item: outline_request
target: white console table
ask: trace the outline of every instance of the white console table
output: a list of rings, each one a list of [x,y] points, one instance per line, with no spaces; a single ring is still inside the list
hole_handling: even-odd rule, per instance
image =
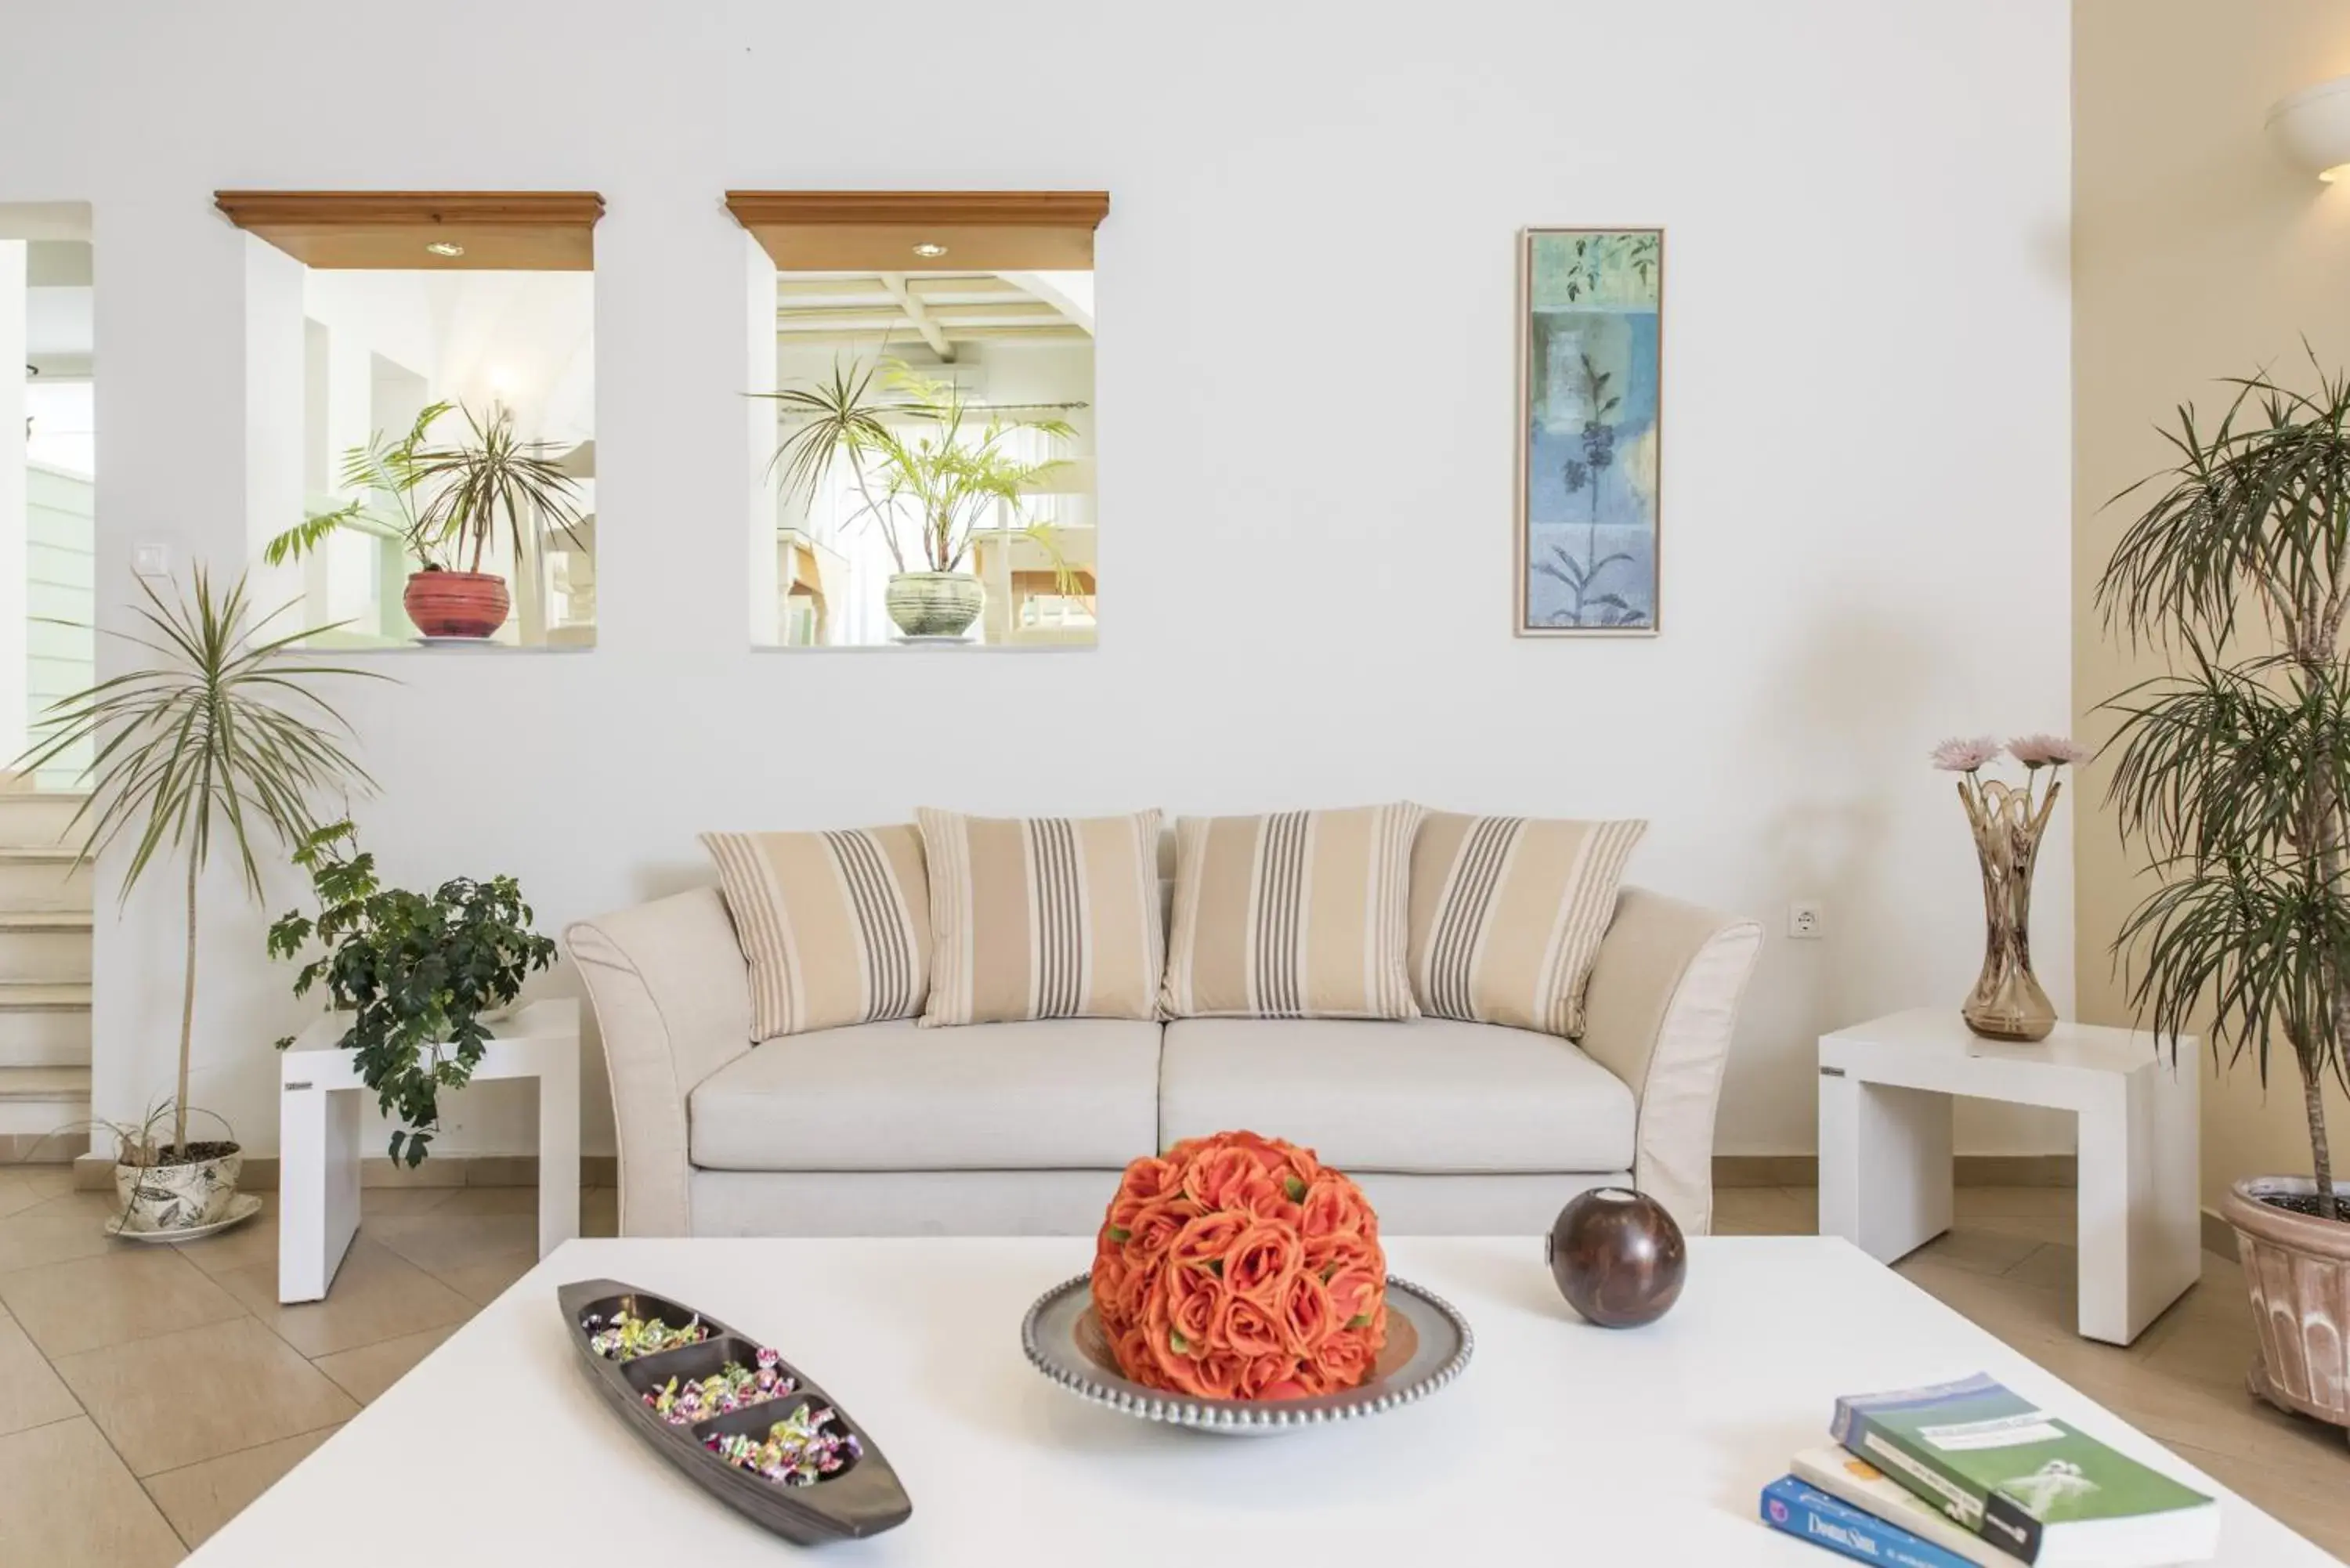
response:
[[[2194,1038],[2180,1038],[2177,1068],[2151,1034],[2063,1022],[2043,1043],[2021,1044],[1983,1040],[1969,1031],[1954,1006],[1901,1012],[1825,1035],[1819,1041],[1819,1227],[1889,1264],[1950,1228],[1952,1220],[1952,1096],[1965,1096],[2072,1111],[2078,1116],[2078,1333],[2087,1337],[2126,1345],[2199,1277],[2198,1055]]]
[[[374,1135],[373,1096],[359,1079],[350,1054],[337,1045],[348,1025],[331,1013],[310,1025],[281,1056],[279,1300],[286,1304],[323,1299],[359,1224],[362,1156],[384,1147]],[[576,999],[534,1002],[497,1024],[471,1081],[529,1078],[538,1081],[539,1241],[540,1257],[579,1235],[579,1022]]]

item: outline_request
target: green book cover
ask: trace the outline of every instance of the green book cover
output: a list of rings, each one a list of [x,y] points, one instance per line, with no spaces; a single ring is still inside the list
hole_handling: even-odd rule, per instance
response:
[[[2122,1562],[2133,1555],[2123,1549],[2134,1523],[2159,1517],[2166,1526],[2194,1522],[2216,1537],[2217,1510],[2211,1500],[2083,1434],[1983,1374],[1954,1383],[1839,1399],[1831,1433],[1838,1443],[1868,1460],[1953,1519],[2024,1561]],[[2070,1538],[2073,1549],[2051,1552],[2060,1537]],[[2173,1546],[2189,1544],[2173,1534]]]

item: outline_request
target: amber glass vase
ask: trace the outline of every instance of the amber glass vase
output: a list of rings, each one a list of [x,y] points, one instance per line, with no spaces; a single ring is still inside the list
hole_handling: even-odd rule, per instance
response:
[[[1987,926],[1982,969],[1961,1010],[1965,1023],[1978,1035],[1997,1040],[2035,1042],[2047,1038],[2055,1024],[2055,1011],[2033,972],[2029,932],[2033,878],[2039,846],[2062,784],[2052,781],[2035,809],[2030,787],[2019,790],[1995,780],[1976,782],[1970,778],[1958,785],[1977,842]]]

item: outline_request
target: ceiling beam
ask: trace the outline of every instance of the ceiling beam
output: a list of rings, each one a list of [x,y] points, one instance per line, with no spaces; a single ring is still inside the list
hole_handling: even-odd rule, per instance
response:
[[[829,321],[797,324],[786,319],[778,323],[779,340],[798,345],[835,341],[872,346],[878,338],[886,343],[893,333],[902,332],[907,323],[900,316],[866,327],[846,326]],[[951,333],[951,341],[962,344],[993,341],[1029,343],[1046,341],[1090,342],[1092,337],[1082,328],[1064,321],[1048,324],[1003,325],[959,328]]]
[[[931,319],[923,302],[910,293],[904,276],[899,274],[884,272],[879,275],[883,286],[932,350],[944,362],[952,362],[955,357],[953,347],[940,326]]]
[[[1032,300],[1024,304],[926,308],[924,320],[951,337],[972,327],[1001,326],[1048,327],[1069,324],[1066,317],[1048,305]],[[796,326],[866,327],[879,326],[907,327],[912,319],[892,305],[828,308],[789,308],[778,310],[778,326],[787,330]]]

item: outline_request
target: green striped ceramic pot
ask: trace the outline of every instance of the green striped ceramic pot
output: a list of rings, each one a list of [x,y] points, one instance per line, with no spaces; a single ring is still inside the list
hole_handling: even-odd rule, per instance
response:
[[[982,584],[974,576],[960,573],[897,573],[889,579],[884,600],[892,621],[907,637],[961,637],[981,615],[984,597]]]

